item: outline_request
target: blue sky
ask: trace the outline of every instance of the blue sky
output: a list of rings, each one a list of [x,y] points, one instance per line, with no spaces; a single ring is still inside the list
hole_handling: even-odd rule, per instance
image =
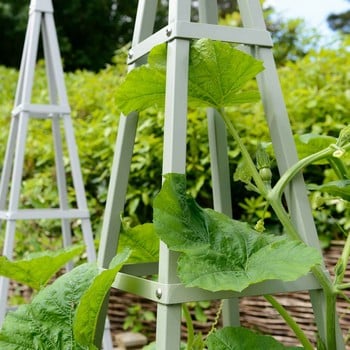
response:
[[[277,11],[287,18],[294,18],[298,17],[305,19],[308,25],[317,28],[325,35],[330,35],[326,19],[330,13],[340,13],[350,9],[350,1],[342,0],[266,0],[266,4],[273,6]]]

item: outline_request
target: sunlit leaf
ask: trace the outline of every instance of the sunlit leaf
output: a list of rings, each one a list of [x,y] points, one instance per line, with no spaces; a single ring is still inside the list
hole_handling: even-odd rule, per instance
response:
[[[241,51],[236,49],[227,43],[205,39],[201,39],[192,43],[190,54],[189,77],[189,103],[193,106],[206,107],[210,106],[218,108],[230,106],[240,103],[250,102],[254,102],[258,100],[260,95],[257,91],[240,92],[241,87],[264,69],[262,62],[257,60],[253,57]]]
[[[335,144],[337,139],[333,137],[324,135],[308,134],[304,134],[302,135],[295,135],[294,139],[295,141],[299,158],[302,159],[310,155],[318,152],[326,148],[331,144]],[[314,163],[317,164],[328,164],[327,160],[324,159]]]
[[[165,69],[159,67],[147,66],[141,66],[133,70],[128,74],[124,83],[118,88],[116,96],[116,100],[121,111],[126,115],[134,111],[141,111],[150,107],[156,106],[163,109],[165,101]]]
[[[128,260],[128,263],[154,262],[159,260],[159,239],[154,230],[154,226],[150,223],[145,223],[147,224],[140,225],[130,228],[123,230],[120,235],[118,247],[118,251],[121,251],[127,247],[131,248],[131,254]]]
[[[162,44],[154,47],[149,54],[148,59],[148,64],[151,66],[157,67],[161,68],[166,69],[167,57],[167,46],[166,44]]]
[[[173,250],[181,252],[178,262],[178,274],[180,279],[186,286],[197,287],[213,291],[226,290],[241,291],[252,284],[272,279],[280,279],[286,281],[294,280],[308,272],[311,267],[321,262],[321,257],[318,251],[300,242],[257,232],[245,223],[232,219],[211,209],[202,209],[186,192],[186,182],[185,175],[177,174],[168,174],[161,190],[154,202],[154,223],[156,232],[165,243]]]
[[[108,292],[115,279],[117,273],[128,258],[130,254],[130,250],[126,250],[114,257],[111,263],[109,269],[105,270],[98,275],[83,295],[76,312],[74,323],[74,335],[76,340],[79,344],[91,347],[93,345],[101,308]]]
[[[345,200],[350,201],[350,182],[349,178],[344,180],[339,180],[326,183],[321,185],[309,184],[308,187],[311,190],[317,190],[322,192],[326,192],[334,196],[343,198]]]
[[[248,329],[241,327],[226,327],[222,329],[213,333],[209,336],[207,340],[208,350],[267,350],[265,349],[274,350],[291,350],[304,349],[299,347],[293,347],[285,346],[270,336],[258,334]]]
[[[259,93],[255,91],[241,91],[244,84],[253,78],[264,69],[262,62],[226,43],[205,39],[201,39],[191,43],[190,52],[189,68],[188,101],[192,107],[219,107],[231,106],[235,104],[255,101],[259,99]],[[128,114],[133,111],[141,111],[149,107],[155,106],[163,108],[165,101],[166,63],[166,56],[167,52],[165,43],[152,49],[149,55],[148,64],[134,69],[128,74],[123,84],[119,87],[116,97],[117,104],[124,114]]]
[[[3,324],[0,334],[0,348],[6,350],[35,350],[42,349],[49,350],[66,349],[87,350],[90,348],[81,346],[74,340],[73,333],[73,321],[75,312],[81,297],[91,284],[99,272],[96,264],[87,263],[79,266],[59,278],[51,285],[40,291],[30,304],[22,305],[15,311],[8,313]]]
[[[59,278],[51,285],[40,291],[30,304],[22,305],[15,311],[8,313],[3,324],[0,334],[0,348],[8,350],[33,350],[42,349],[49,350],[64,349],[87,350],[97,349],[93,343],[98,317],[104,300],[117,273],[130,254],[129,250],[125,250],[111,261],[110,268],[101,272],[95,263],[87,263],[79,266]]]
[[[84,246],[80,245],[57,250],[58,251],[45,251],[28,255],[25,259],[16,261],[9,261],[5,256],[0,257],[0,275],[7,277],[16,281],[27,285],[37,290],[44,286],[57,271],[74,257],[80,255],[84,250]]]

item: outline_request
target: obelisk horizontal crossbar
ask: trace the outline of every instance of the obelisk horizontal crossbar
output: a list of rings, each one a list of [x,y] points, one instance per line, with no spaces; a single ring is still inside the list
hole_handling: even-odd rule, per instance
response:
[[[270,33],[267,30],[246,28],[239,28],[202,23],[178,21],[163,28],[133,47],[129,52],[128,57],[128,64],[131,64],[148,53],[151,48],[159,44],[170,41],[176,38],[192,39],[209,38],[209,39],[249,45],[254,45],[271,48],[273,45]]]

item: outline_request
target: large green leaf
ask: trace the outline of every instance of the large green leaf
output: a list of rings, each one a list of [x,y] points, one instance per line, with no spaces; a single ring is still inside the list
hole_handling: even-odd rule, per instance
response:
[[[54,350],[58,349],[91,350],[96,348],[93,343],[98,319],[103,302],[117,273],[129,256],[130,252],[126,250],[114,258],[111,263],[110,268],[101,272],[95,263],[88,263],[81,265],[59,278],[51,285],[41,290],[30,304],[20,306],[17,310],[7,315],[0,333],[0,348],[8,350]]]
[[[295,135],[294,138],[296,145],[299,158],[302,159],[310,155],[318,152],[326,148],[330,145],[336,143],[337,139],[333,137],[325,135],[309,134],[303,134],[301,135]],[[325,159],[316,162],[316,164],[326,164],[329,162]]]
[[[117,255],[112,261],[110,265],[110,269],[105,270],[96,277],[91,285],[84,294],[81,299],[77,309],[74,324],[74,335],[77,342],[81,345],[88,346],[90,350],[93,347],[97,325],[99,319],[100,311],[110,288],[115,279],[117,273],[128,258],[130,254],[130,250],[126,250]]]
[[[262,62],[243,52],[236,49],[227,43],[205,39],[200,39],[191,45],[189,69],[189,102],[191,106],[205,107],[209,106],[219,108],[247,102],[254,102],[259,99],[259,93],[256,91],[240,92],[241,87],[264,69]]]
[[[59,278],[52,284],[40,291],[30,304],[20,306],[17,310],[8,314],[5,319],[0,334],[0,348],[4,350],[46,350],[69,349],[81,350],[89,348],[81,346],[74,340],[73,333],[73,321],[76,309],[81,297],[88,288],[99,273],[96,264],[88,263],[77,267],[68,273]]]
[[[27,256],[25,259],[16,261],[11,261],[4,257],[0,257],[0,275],[10,278],[38,290],[45,285],[50,279],[60,268],[74,257],[82,253],[84,249],[84,246],[80,245],[54,251],[46,251],[37,253],[33,253]]]
[[[331,195],[343,198],[345,200],[350,201],[350,182],[349,178],[344,180],[339,180],[330,182],[320,185],[311,184],[307,187],[311,190],[316,190],[329,193]]]
[[[244,84],[253,78],[264,69],[262,62],[226,43],[205,39],[201,39],[191,43],[190,51],[188,92],[189,104],[193,107],[206,107],[210,106],[220,108],[240,103],[256,101],[260,97],[257,91],[240,91]],[[116,99],[118,106],[125,115],[133,111],[140,111],[153,106],[164,107],[165,99],[166,65],[166,45],[162,44],[152,49],[149,55],[148,64],[134,69],[128,75],[117,91]]]
[[[127,247],[131,248],[131,254],[128,260],[128,263],[134,263],[151,262],[158,261],[159,251],[159,239],[154,230],[154,226],[150,222],[142,225],[138,225],[134,227],[125,229],[121,232],[118,247],[118,251],[121,251]]]
[[[116,95],[116,99],[119,109],[126,115],[134,111],[141,111],[150,107],[155,106],[163,109],[165,101],[165,69],[159,67],[147,66],[141,66],[133,70],[128,74],[124,83],[118,88]]]
[[[244,223],[230,218],[211,209],[202,209],[186,192],[186,182],[185,175],[179,174],[168,174],[161,190],[154,202],[154,223],[156,232],[165,243],[173,250],[181,252],[178,262],[178,276],[186,286],[197,287],[213,291],[222,290],[241,291],[252,284],[271,279],[280,279],[286,281],[294,280],[308,272],[312,266],[321,262],[319,251],[300,242],[257,232]]]
[[[280,343],[271,336],[263,335],[258,334],[248,329],[241,327],[227,327],[222,329],[211,334],[207,339],[208,350],[268,350],[291,350],[304,349],[299,347],[287,347]]]
[[[155,106],[159,108],[164,108],[165,98],[166,70],[166,58],[167,52],[165,43],[153,48],[149,54],[148,60],[148,64],[134,69],[128,73],[124,82],[120,86],[116,94],[116,100],[119,109],[126,115],[134,111],[141,111],[150,107]]]

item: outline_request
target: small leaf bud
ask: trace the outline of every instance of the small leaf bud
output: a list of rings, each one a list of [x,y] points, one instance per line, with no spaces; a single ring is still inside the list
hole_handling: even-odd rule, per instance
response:
[[[259,219],[254,228],[255,228],[256,231],[260,232],[264,232],[265,230],[264,221],[263,219]]]
[[[256,154],[256,164],[258,171],[259,169],[259,174],[262,180],[265,184],[267,188],[271,188],[272,173],[270,169],[270,159],[268,154],[261,144],[259,144],[258,147]]]
[[[262,168],[259,170],[259,174],[264,183],[271,183],[272,176],[272,172],[271,172],[270,168],[264,167],[266,168]]]
[[[270,168],[270,159],[268,154],[261,144],[259,144],[258,147],[256,154],[256,165],[258,170],[262,169],[263,168]]]

